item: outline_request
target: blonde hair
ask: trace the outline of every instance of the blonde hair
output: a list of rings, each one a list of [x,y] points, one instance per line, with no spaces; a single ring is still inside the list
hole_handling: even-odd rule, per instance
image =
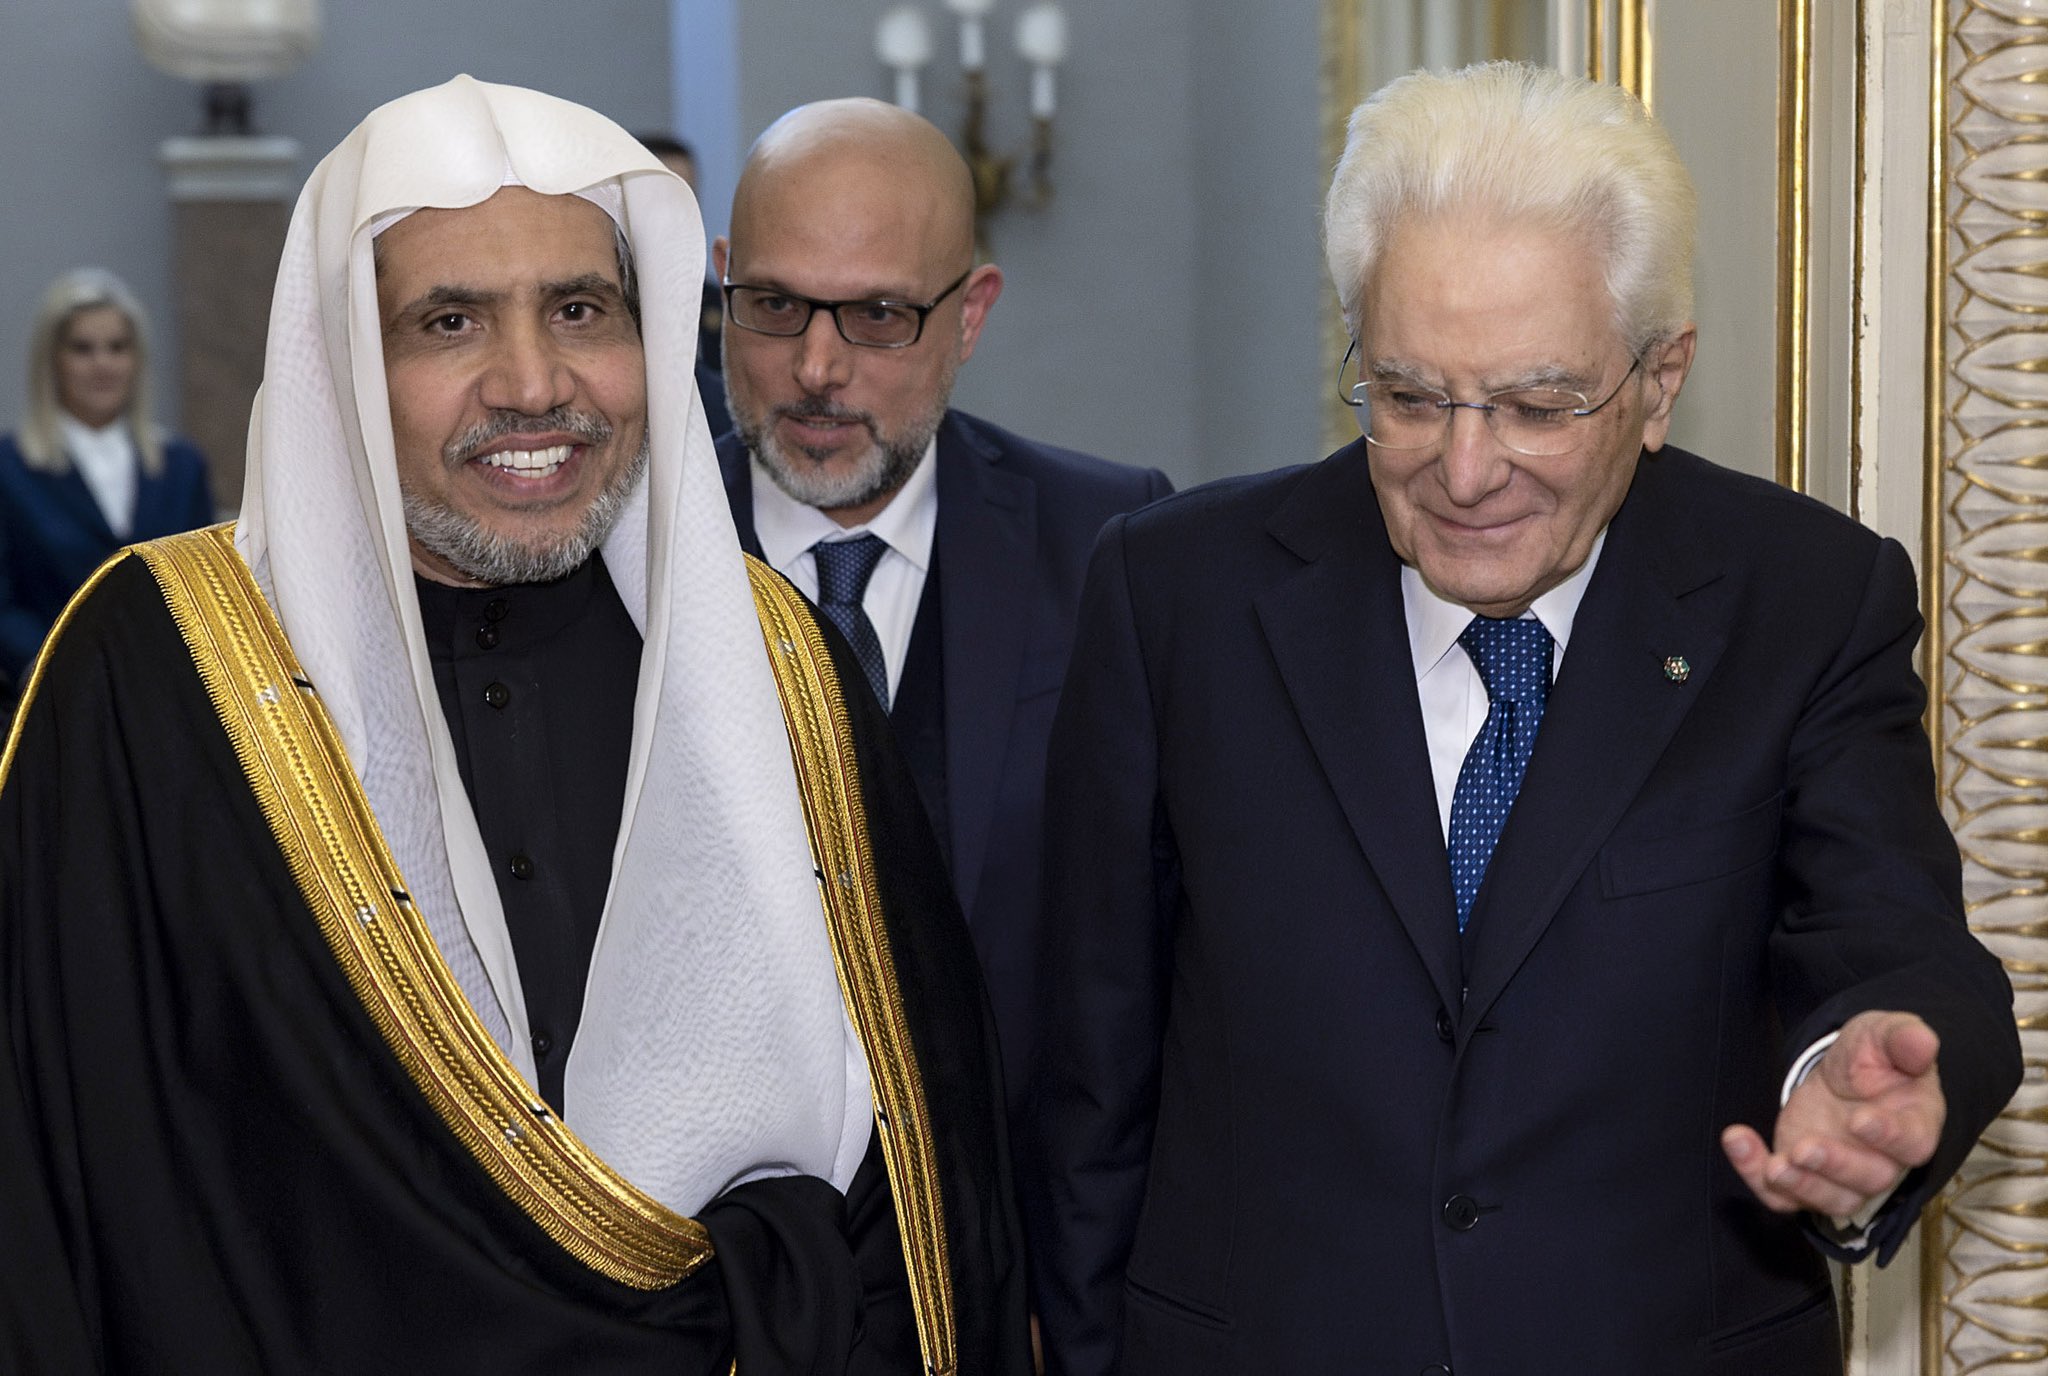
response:
[[[1458,212],[1538,225],[1585,237],[1604,255],[1604,274],[1621,336],[1637,355],[1691,323],[1696,193],[1668,135],[1635,98],[1621,89],[1524,63],[1492,62],[1445,73],[1417,72],[1391,82],[1355,109],[1326,203],[1324,232],[1327,261],[1348,326],[1357,336],[1361,297],[1388,239],[1401,221]]]
[[[28,467],[52,473],[64,473],[71,465],[60,438],[57,357],[70,324],[81,312],[104,307],[116,309],[126,320],[131,330],[135,375],[123,416],[136,446],[143,472],[156,477],[163,470],[163,435],[150,416],[148,388],[147,319],[138,299],[122,280],[104,269],[82,268],[61,275],[48,287],[37,310],[29,349],[26,414],[17,434],[18,446]]]

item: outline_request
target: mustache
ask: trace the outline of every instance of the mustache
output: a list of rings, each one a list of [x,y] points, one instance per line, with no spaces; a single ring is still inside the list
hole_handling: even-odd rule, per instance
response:
[[[494,412],[457,436],[444,448],[444,458],[452,465],[467,462],[487,446],[508,436],[524,434],[569,433],[585,444],[598,446],[611,438],[614,428],[602,416],[558,407],[538,416],[506,411]]]
[[[876,427],[871,413],[820,397],[806,396],[795,402],[777,407],[776,414],[798,420],[826,420],[858,423],[874,434]]]

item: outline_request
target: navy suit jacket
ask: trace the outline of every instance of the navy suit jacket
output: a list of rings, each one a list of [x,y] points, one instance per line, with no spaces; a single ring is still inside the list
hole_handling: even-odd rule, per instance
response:
[[[176,438],[166,440],[162,473],[139,475],[133,529],[124,540],[114,536],[83,478],[73,467],[57,475],[27,467],[12,435],[0,439],[0,681],[23,678],[47,632],[74,592],[121,545],[160,537],[210,524],[216,518],[202,455],[192,444]]]
[[[947,412],[937,435],[935,555],[941,591],[945,785],[952,877],[981,960],[1000,1035],[1008,1095],[1014,1111],[1023,1104],[1040,1004],[1035,981],[1041,874],[1045,745],[1066,666],[1087,558],[1105,521],[1172,491],[1164,475],[1037,443],[956,410]],[[757,557],[748,456],[736,434],[718,441],[720,465],[742,545]]]
[[[2017,1085],[2020,1065],[2006,976],[1963,924],[1958,853],[1938,811],[1913,650],[1920,628],[1910,566],[1900,547],[1805,499],[1670,448],[1644,458],[1582,601],[1521,790],[1461,939],[1424,737],[1398,575],[1359,442],[1318,465],[1201,488],[1109,524],[1092,567],[1050,752],[1044,1077],[1037,1112],[1051,1187],[1049,1223],[1033,1239],[1049,1372],[1159,1376],[1278,1372],[1740,1375],[1840,1372],[1836,1323],[1824,1262],[1796,1221],[1764,1210],[1723,1159],[1717,1133],[1738,1120],[1770,1132],[1789,1058],[1863,1008],[1911,1009],[1939,1032],[1948,1129],[1931,1165],[1909,1175],[1874,1229],[1886,1255]]]

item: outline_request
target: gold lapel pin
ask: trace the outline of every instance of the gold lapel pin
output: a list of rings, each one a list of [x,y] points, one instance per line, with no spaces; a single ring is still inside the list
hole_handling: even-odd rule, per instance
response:
[[[1662,666],[1664,675],[1670,681],[1677,684],[1683,684],[1689,679],[1690,667],[1688,660],[1683,655],[1671,655],[1664,658]]]

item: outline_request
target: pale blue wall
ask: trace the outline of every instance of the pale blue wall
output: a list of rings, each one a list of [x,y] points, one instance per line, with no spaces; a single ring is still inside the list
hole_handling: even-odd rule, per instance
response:
[[[143,61],[130,36],[127,4],[114,0],[0,0],[0,188],[0,318],[17,324],[0,332],[0,427],[11,427],[21,402],[26,327],[47,281],[67,268],[94,262],[129,278],[156,319],[160,361],[176,346],[169,334],[170,218],[157,151],[166,136],[194,132],[200,119],[197,88],[157,73]],[[479,78],[535,86],[596,107],[632,128],[668,126],[673,116],[669,10],[657,0],[577,0],[574,33],[564,30],[565,6],[540,0],[342,0],[322,6],[326,29],[318,51],[298,70],[257,90],[257,118],[264,131],[299,139],[307,158],[305,170],[378,103],[465,71]],[[175,421],[173,374],[160,363],[155,380],[162,414]]]
[[[1075,0],[1067,5],[1072,58],[1061,74],[1055,200],[1045,210],[1008,210],[994,223],[993,252],[1009,283],[955,395],[960,404],[1035,437],[1165,469],[1181,483],[1320,457],[1320,313],[1327,308],[1319,264],[1318,3],[1306,0],[1247,5],[1238,0]],[[739,0],[740,124],[747,140],[792,104],[839,95],[891,96],[891,78],[874,55],[874,23],[895,0]],[[1027,138],[1025,76],[1009,41],[1021,0],[1000,0],[989,29],[995,141],[1014,150]],[[924,111],[957,135],[961,96],[954,27],[940,0],[921,0],[938,36],[939,60],[924,73]]]
[[[724,234],[744,148],[740,116],[737,0],[672,0],[675,132],[690,143],[697,156],[698,184],[708,237]]]
[[[994,251],[1010,283],[957,395],[961,404],[1040,438],[1167,469],[1180,483],[1319,457],[1322,374],[1317,331],[1328,306],[1315,239],[1320,190],[1317,0],[1073,0],[1068,6],[1073,55],[1062,75],[1055,201],[1042,211],[1010,210],[994,226]],[[672,127],[698,145],[712,232],[722,227],[743,147],[784,108],[833,94],[890,95],[890,78],[873,54],[873,27],[888,0],[586,0],[570,9],[532,0],[351,0],[323,6],[328,31],[307,66],[258,90],[258,121],[301,142],[311,163],[376,103],[459,72],[535,86],[596,107],[633,129]],[[0,205],[0,313],[24,324],[48,278],[80,262],[101,262],[131,278],[163,328],[169,305],[169,222],[157,145],[197,124],[196,92],[147,68],[129,38],[126,5],[110,0],[0,0],[0,182],[10,193]],[[1025,142],[1024,81],[1009,42],[1020,0],[1000,0],[990,30],[997,142],[1015,150]],[[956,130],[961,96],[952,27],[940,0],[922,0],[943,41],[925,81],[927,111]],[[22,338],[0,330],[0,423],[11,423],[21,395]]]

